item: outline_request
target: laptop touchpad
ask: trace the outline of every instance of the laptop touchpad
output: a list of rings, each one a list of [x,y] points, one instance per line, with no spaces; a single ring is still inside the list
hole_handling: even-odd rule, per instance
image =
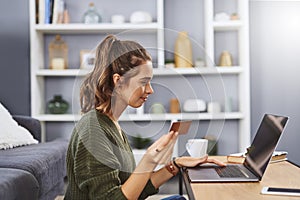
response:
[[[218,179],[219,177],[219,176],[213,168],[201,168],[201,171],[200,168],[191,168],[193,169],[188,169],[189,178],[190,177],[194,177],[191,179],[200,179],[213,178],[211,177]]]

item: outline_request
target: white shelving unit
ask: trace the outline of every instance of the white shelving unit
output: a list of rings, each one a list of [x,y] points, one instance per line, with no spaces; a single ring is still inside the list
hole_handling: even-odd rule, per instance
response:
[[[55,70],[48,69],[45,57],[45,35],[63,34],[70,35],[76,34],[84,37],[85,33],[89,35],[94,34],[117,33],[125,31],[133,31],[138,34],[156,34],[157,58],[158,68],[154,68],[154,75],[161,78],[168,77],[205,75],[214,76],[233,75],[238,77],[239,106],[239,110],[235,112],[214,114],[208,113],[153,114],[131,114],[125,115],[120,118],[121,121],[165,121],[188,120],[238,120],[239,126],[239,148],[242,152],[250,143],[250,97],[249,74],[249,57],[248,12],[248,1],[238,1],[238,12],[241,19],[236,21],[216,22],[213,20],[214,12],[214,0],[202,0],[204,1],[205,43],[205,50],[209,58],[215,60],[215,34],[219,31],[238,31],[239,57],[238,65],[227,67],[216,67],[210,66],[198,68],[188,68],[170,69],[164,67],[165,58],[164,51],[164,0],[156,0],[156,22],[145,24],[135,24],[127,23],[116,25],[118,24],[105,23],[90,25],[75,23],[51,25],[53,24],[36,24],[35,17],[35,0],[30,0],[30,31],[31,67],[31,115],[42,122],[42,141],[46,140],[46,124],[50,122],[56,122],[60,123],[76,121],[80,119],[80,115],[69,114],[55,115],[46,113],[45,84],[45,79],[52,77],[60,79],[82,77],[88,73],[88,70],[77,69]]]
[[[87,74],[88,70],[79,70],[79,64],[78,69],[56,70],[49,70],[46,63],[46,55],[44,54],[45,44],[45,36],[48,34],[68,34],[66,35],[78,34],[82,35],[83,38],[85,34],[96,34],[117,33],[126,31],[130,31],[141,35],[147,33],[156,34],[158,51],[157,52],[157,57],[158,67],[164,67],[164,33],[163,29],[164,25],[163,13],[164,9],[163,4],[163,0],[157,0],[153,3],[156,3],[156,21],[152,23],[138,24],[127,23],[121,24],[104,23],[96,24],[83,24],[79,23],[61,24],[36,24],[36,18],[35,14],[36,9],[35,0],[30,0],[30,37],[31,61],[30,65],[31,71],[31,115],[42,122],[42,141],[46,141],[46,122],[70,122],[80,120],[80,115],[67,114],[59,115],[47,114],[46,110],[45,89],[45,79],[48,77],[59,77],[62,79],[68,77],[75,79],[78,76],[83,76]]]
[[[215,8],[217,1],[215,0],[204,0],[204,9],[205,39],[205,48],[208,55],[208,59],[215,61],[216,53],[215,49],[218,44],[215,44],[215,35],[219,32],[237,32],[238,53],[239,55],[238,64],[237,68],[240,69],[239,73],[235,73],[238,77],[238,89],[239,109],[240,113],[243,117],[239,119],[239,151],[242,152],[250,145],[250,81],[250,75],[249,40],[249,0],[239,1],[233,1],[237,3],[237,12],[239,16],[239,20],[219,21],[214,21],[214,17],[216,13]],[[207,63],[211,63],[211,61],[207,59]],[[221,70],[224,67],[220,67]]]

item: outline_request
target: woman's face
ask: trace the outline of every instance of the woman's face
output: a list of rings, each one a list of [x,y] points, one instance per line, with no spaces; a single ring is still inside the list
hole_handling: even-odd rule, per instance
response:
[[[121,98],[125,101],[126,101],[128,105],[135,108],[139,107],[147,100],[148,96],[154,92],[151,86],[150,82],[153,76],[153,70],[152,63],[151,61],[147,61],[146,63],[136,67],[134,70],[138,70],[138,72],[136,76],[131,77],[129,81],[128,86],[123,87],[121,93]]]

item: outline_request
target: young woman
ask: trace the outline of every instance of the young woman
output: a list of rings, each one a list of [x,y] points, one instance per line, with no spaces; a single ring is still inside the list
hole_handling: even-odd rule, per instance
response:
[[[127,106],[136,108],[141,106],[147,100],[148,96],[154,92],[150,83],[153,75],[151,58],[147,51],[139,44],[133,41],[121,41],[112,35],[108,35],[99,45],[96,50],[96,60],[94,69],[86,78],[81,87],[80,96],[81,107],[84,114],[74,129],[70,142],[67,154],[67,165],[68,185],[65,200],[106,199],[143,199],[158,192],[158,188],[169,179],[177,174],[180,166],[195,166],[202,163],[211,162],[221,165],[224,163],[205,157],[201,158],[181,157],[171,161],[173,149],[178,133],[172,131],[164,135],[151,145],[148,149],[138,165],[136,166],[130,145],[126,135],[121,129],[118,123],[118,119]],[[157,171],[153,171],[159,163],[166,166]]]

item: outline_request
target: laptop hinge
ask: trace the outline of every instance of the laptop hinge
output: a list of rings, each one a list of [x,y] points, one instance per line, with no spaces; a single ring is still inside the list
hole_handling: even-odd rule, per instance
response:
[[[244,163],[243,165],[252,173],[257,177],[258,177],[260,181],[262,178],[262,176],[261,176],[254,170],[250,167],[248,166],[249,164]]]

